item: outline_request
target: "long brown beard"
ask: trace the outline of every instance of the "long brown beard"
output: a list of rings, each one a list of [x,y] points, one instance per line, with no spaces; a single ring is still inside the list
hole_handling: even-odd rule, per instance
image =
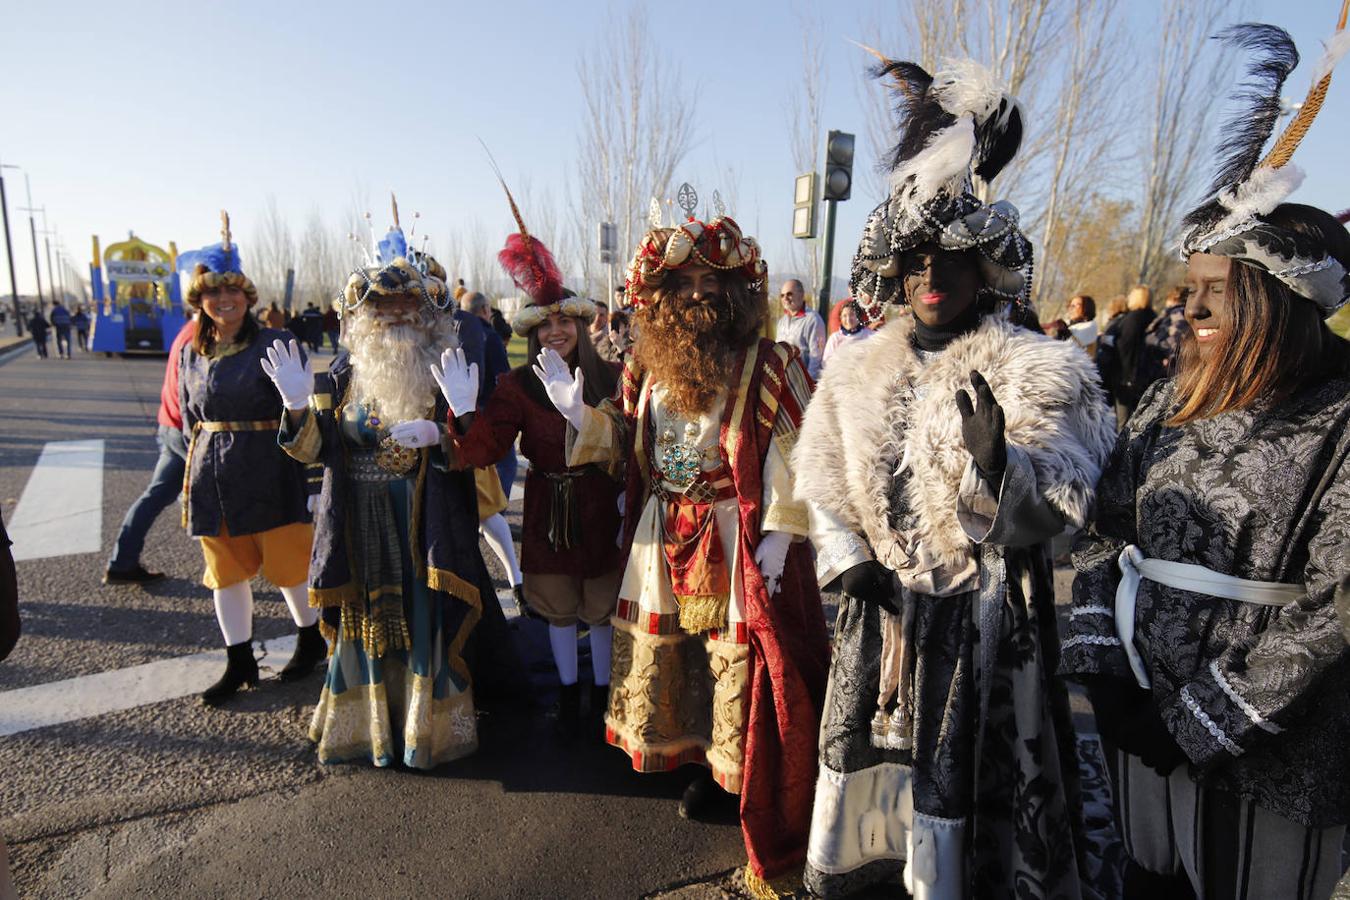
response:
[[[638,315],[637,336],[633,349],[639,363],[665,389],[667,401],[676,412],[691,414],[707,412],[730,379],[737,352],[743,342],[736,339],[723,297],[695,300],[682,300],[666,294]]]

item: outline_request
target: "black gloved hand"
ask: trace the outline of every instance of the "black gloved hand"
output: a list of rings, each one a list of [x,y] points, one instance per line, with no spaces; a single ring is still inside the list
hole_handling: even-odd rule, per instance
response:
[[[988,383],[978,371],[972,370],[969,376],[976,399],[975,405],[965,390],[958,391],[955,398],[956,404],[962,417],[962,433],[965,445],[981,474],[993,485],[1000,483],[1007,464],[1004,412],[996,400]]]
[[[867,560],[848,569],[840,577],[840,586],[845,593],[865,603],[879,606],[893,614],[899,613],[892,596],[892,573],[885,565],[875,560]]]
[[[1093,707],[1099,733],[1105,741],[1139,758],[1159,775],[1166,776],[1187,759],[1158,713],[1151,693],[1126,680],[1111,676],[1089,676],[1084,682]]]

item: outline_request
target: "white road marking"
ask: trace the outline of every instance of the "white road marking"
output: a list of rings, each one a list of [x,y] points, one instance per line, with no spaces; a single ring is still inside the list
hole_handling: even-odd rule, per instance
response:
[[[95,552],[101,550],[104,439],[48,442],[31,473],[21,498],[8,525],[8,530],[14,542],[13,553],[16,561]]]
[[[199,693],[219,679],[226,665],[226,652],[224,648],[0,693],[0,737],[129,709]],[[296,640],[293,634],[281,638],[259,642],[266,650],[265,660],[260,662],[261,668],[280,667],[289,659]]]

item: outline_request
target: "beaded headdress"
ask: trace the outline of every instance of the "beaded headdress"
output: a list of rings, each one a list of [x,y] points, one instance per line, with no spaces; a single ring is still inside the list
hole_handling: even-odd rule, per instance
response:
[[[755,238],[744,235],[735,220],[723,214],[706,223],[689,215],[686,221],[676,227],[654,227],[644,237],[628,267],[626,281],[626,291],[636,309],[642,309],[652,301],[654,292],[663,281],[667,273],[693,265],[707,266],[720,272],[733,272],[744,275],[752,292],[762,289],[768,271]]]
[[[412,249],[401,227],[396,197],[391,194],[393,224],[383,238],[377,237],[371,224],[370,248],[364,250],[365,264],[352,272],[338,300],[338,311],[340,316],[353,312],[367,301],[377,302],[388,297],[408,295],[419,297],[436,311],[444,311],[449,307],[451,300],[445,281],[446,273],[443,267],[423,249]]]
[[[201,294],[207,290],[228,287],[236,288],[245,294],[251,305],[259,300],[256,287],[242,271],[238,245],[233,243],[228,212],[221,210],[221,231],[222,241],[190,252],[196,263],[186,294],[187,304],[199,308]]]
[[[891,81],[901,121],[900,136],[888,159],[891,192],[870,214],[851,267],[850,286],[865,325],[880,325],[888,304],[903,303],[901,259],[905,252],[928,242],[950,251],[976,250],[987,290],[1005,300],[1027,303],[1031,289],[1033,260],[1032,247],[1020,230],[1018,209],[1004,200],[985,205],[973,192],[972,174],[988,183],[1012,160],[1022,141],[1023,117],[1020,105],[988,70],[971,60],[949,60],[932,76],[916,63],[891,60],[872,50],[882,61],[871,74]]]
[[[1312,86],[1300,110],[1263,158],[1262,151],[1282,112],[1280,93],[1287,76],[1298,65],[1299,53],[1287,32],[1275,26],[1251,23],[1233,26],[1215,37],[1252,53],[1246,80],[1236,98],[1242,106],[1221,132],[1228,136],[1219,149],[1220,165],[1203,204],[1185,216],[1181,250],[1183,260],[1195,253],[1218,254],[1269,273],[1297,294],[1315,302],[1327,316],[1337,311],[1350,297],[1350,273],[1313,238],[1263,220],[1301,184],[1304,174],[1289,161],[1322,105],[1330,83],[1332,70],[1350,46],[1350,33],[1344,31],[1347,7],[1343,7],[1339,26],[1313,73]]]

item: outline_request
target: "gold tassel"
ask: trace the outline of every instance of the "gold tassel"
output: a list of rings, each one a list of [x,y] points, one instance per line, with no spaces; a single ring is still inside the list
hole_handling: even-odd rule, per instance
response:
[[[748,862],[742,871],[744,882],[748,892],[757,900],[784,900],[791,897],[796,896],[801,885],[799,880],[792,876],[781,876],[772,882],[757,875]]]
[[[690,634],[698,634],[708,630],[727,628],[730,596],[724,595],[711,596],[676,596],[679,607],[679,622],[681,629]]]

